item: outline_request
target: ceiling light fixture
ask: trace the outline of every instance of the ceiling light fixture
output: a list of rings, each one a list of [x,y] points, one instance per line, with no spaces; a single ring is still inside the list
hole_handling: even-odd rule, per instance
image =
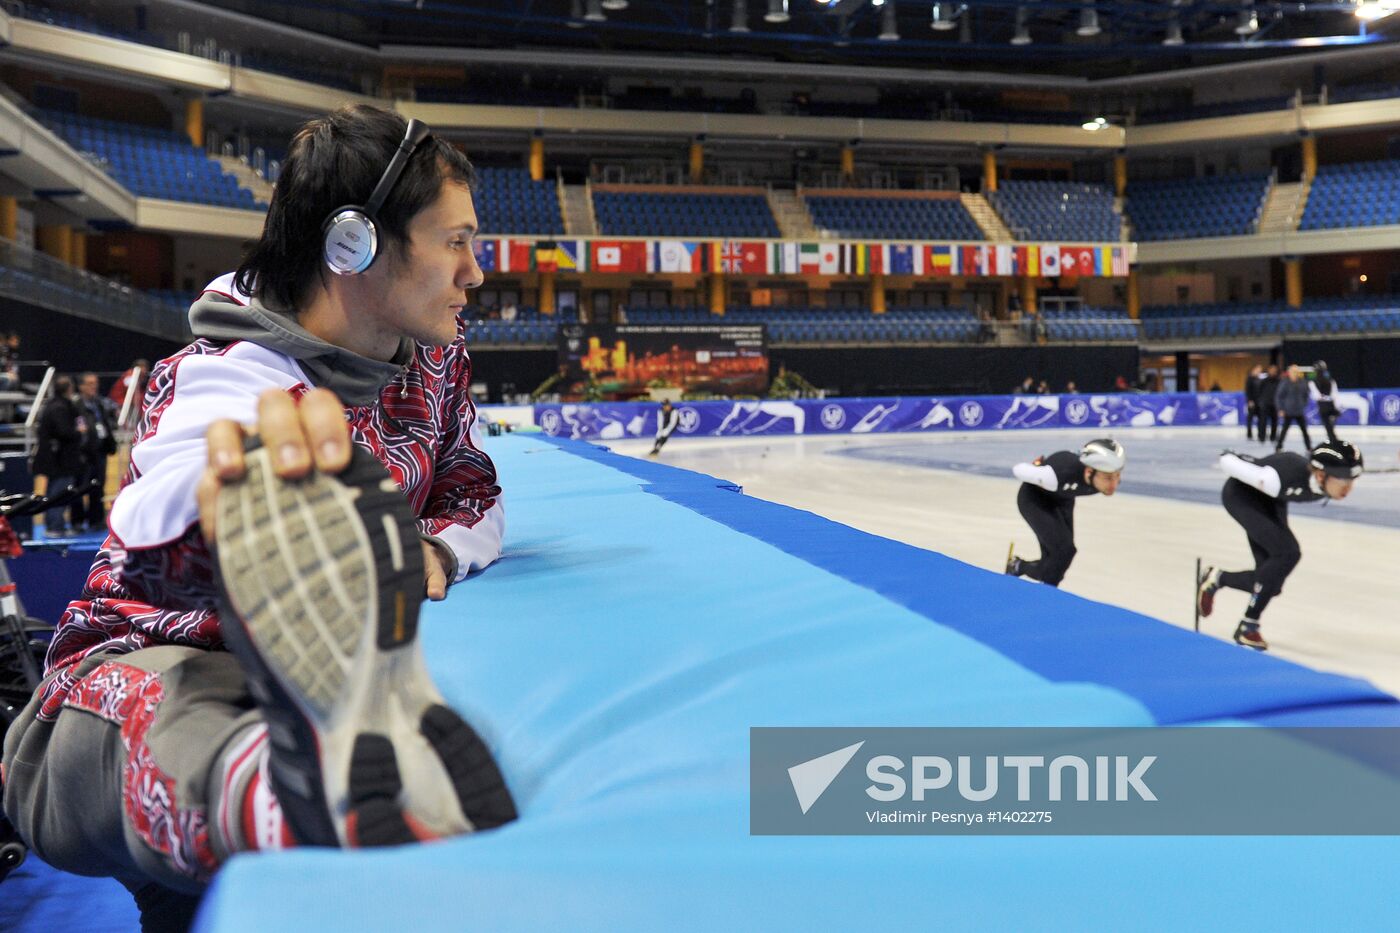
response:
[[[785,23],[790,20],[790,16],[788,6],[788,0],[768,0],[768,11],[764,16],[764,20],[769,23]]]
[[[955,20],[957,12],[954,4],[943,2],[934,2],[932,9],[932,17],[931,28],[937,31],[949,31],[955,28],[956,24]]]
[[[583,18],[587,22],[601,22],[606,21],[606,17],[602,9],[601,0],[587,0],[587,11]]]
[[[734,0],[733,4],[731,24],[728,30],[732,33],[748,33],[750,30],[747,21],[747,0]]]
[[[1180,46],[1184,44],[1182,29],[1179,19],[1174,15],[1167,27],[1165,38],[1163,39],[1162,45],[1171,47]]]
[[[1075,31],[1078,36],[1087,38],[1099,35],[1102,31],[1099,23],[1098,14],[1095,6],[1092,2],[1081,8],[1078,26]]]
[[[1108,120],[1102,115],[1082,124],[1082,129],[1087,131],[1096,132],[1104,129],[1109,126]]]
[[[882,13],[881,30],[877,37],[881,41],[897,41],[901,38],[897,28],[896,11],[895,2],[891,0],[883,5]]]
[[[626,10],[629,5],[629,0],[602,0],[601,4],[603,9],[611,11],[619,11]]]
[[[1031,44],[1032,40],[1028,27],[1028,12],[1025,6],[1018,6],[1016,11],[1015,32],[1009,43],[1015,46],[1022,46]]]
[[[1243,37],[1255,34],[1259,31],[1259,21],[1257,12],[1253,6],[1253,0],[1245,0],[1244,4],[1238,15],[1238,22],[1234,29],[1235,34]]]

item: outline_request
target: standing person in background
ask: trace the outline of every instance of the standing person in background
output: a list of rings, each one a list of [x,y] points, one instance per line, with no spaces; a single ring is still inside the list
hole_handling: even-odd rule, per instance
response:
[[[679,423],[679,413],[669,400],[664,400],[658,414],[658,419],[654,445],[648,456],[656,457]]]
[[[1038,539],[1042,556],[1036,561],[1027,561],[1011,554],[1004,572],[1014,576],[1024,576],[1057,587],[1067,571],[1076,553],[1073,524],[1075,498],[1098,493],[1112,497],[1119,485],[1126,458],[1123,446],[1110,438],[1089,441],[1079,452],[1059,451],[1013,467],[1013,475],[1022,482],[1017,499],[1018,508]]]
[[[1245,531],[1256,564],[1252,570],[1226,571],[1209,567],[1198,582],[1197,608],[1202,618],[1211,615],[1216,592],[1223,587],[1251,593],[1250,600],[1233,636],[1235,643],[1264,652],[1269,646],[1259,631],[1261,615],[1271,600],[1282,591],[1283,584],[1301,559],[1300,545],[1288,525],[1288,502],[1308,502],[1324,499],[1344,499],[1365,467],[1361,452],[1347,441],[1322,443],[1307,457],[1289,451],[1258,459],[1226,450],[1218,462],[1229,477],[1222,491],[1222,501],[1228,513]]]
[[[1287,368],[1276,392],[1276,403],[1283,416],[1283,425],[1276,442],[1275,451],[1282,451],[1290,424],[1296,423],[1301,431],[1306,449],[1312,449],[1306,421],[1306,410],[1310,395],[1299,368],[1295,365]]]
[[[1337,440],[1335,428],[1339,413],[1335,400],[1339,387],[1328,369],[1326,362],[1320,360],[1314,363],[1315,376],[1309,387],[1310,395],[1317,403],[1319,416],[1329,441],[1335,443]]]
[[[32,468],[35,495],[41,496],[61,491],[79,479],[86,472],[85,451],[87,425],[75,400],[72,379],[64,374],[54,380],[52,397],[46,402],[39,419]],[[65,508],[49,509],[43,522],[35,518],[34,535],[37,539],[45,534],[62,535],[68,533]]]
[[[1276,394],[1280,379],[1277,365],[1270,364],[1262,375],[1259,384],[1258,402],[1260,417],[1260,422],[1258,434],[1260,442],[1268,442],[1277,440],[1278,424],[1278,412]],[[1267,426],[1267,437],[1265,432]]]
[[[1259,398],[1261,386],[1264,376],[1264,368],[1260,365],[1255,365],[1250,371],[1245,381],[1244,390],[1246,409],[1246,439],[1253,439],[1253,430],[1257,423],[1259,430],[1260,440],[1264,440],[1264,430],[1259,405]]]
[[[90,490],[71,504],[70,512],[74,528],[101,530],[105,528],[106,513],[104,503],[108,457],[117,451],[115,435],[116,406],[110,399],[98,393],[99,380],[95,373],[87,372],[80,377],[78,402],[81,416],[86,424],[84,443],[85,470],[78,480],[79,485],[91,486]]]

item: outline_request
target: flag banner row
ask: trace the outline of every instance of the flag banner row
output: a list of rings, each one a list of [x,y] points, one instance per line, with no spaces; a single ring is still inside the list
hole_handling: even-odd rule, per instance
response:
[[[547,272],[646,274],[695,274],[715,272],[736,275],[899,275],[934,278],[951,277],[1036,276],[1122,277],[1130,272],[1129,246],[1042,244],[978,244],[813,242],[725,240],[721,241],[568,239],[544,241],[482,238],[473,243],[482,271],[498,273]]]

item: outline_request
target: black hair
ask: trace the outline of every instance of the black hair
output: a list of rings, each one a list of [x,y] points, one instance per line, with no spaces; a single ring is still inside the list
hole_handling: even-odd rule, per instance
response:
[[[396,113],[366,105],[346,106],[305,123],[294,135],[271,199],[262,234],[237,269],[235,285],[276,311],[292,314],[321,276],[331,274],[324,263],[322,230],[327,217],[337,208],[366,202],[406,134],[407,121]],[[438,198],[444,182],[457,182],[474,189],[477,177],[466,155],[437,136],[429,136],[412,156],[376,219],[383,253],[402,257],[407,251],[409,221]]]

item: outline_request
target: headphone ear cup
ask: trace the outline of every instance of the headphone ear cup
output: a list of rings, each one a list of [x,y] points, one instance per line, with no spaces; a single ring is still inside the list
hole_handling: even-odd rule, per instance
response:
[[[323,230],[323,258],[330,271],[339,275],[357,275],[367,270],[377,257],[377,230],[373,220],[360,206],[347,206],[334,211],[327,220]]]

